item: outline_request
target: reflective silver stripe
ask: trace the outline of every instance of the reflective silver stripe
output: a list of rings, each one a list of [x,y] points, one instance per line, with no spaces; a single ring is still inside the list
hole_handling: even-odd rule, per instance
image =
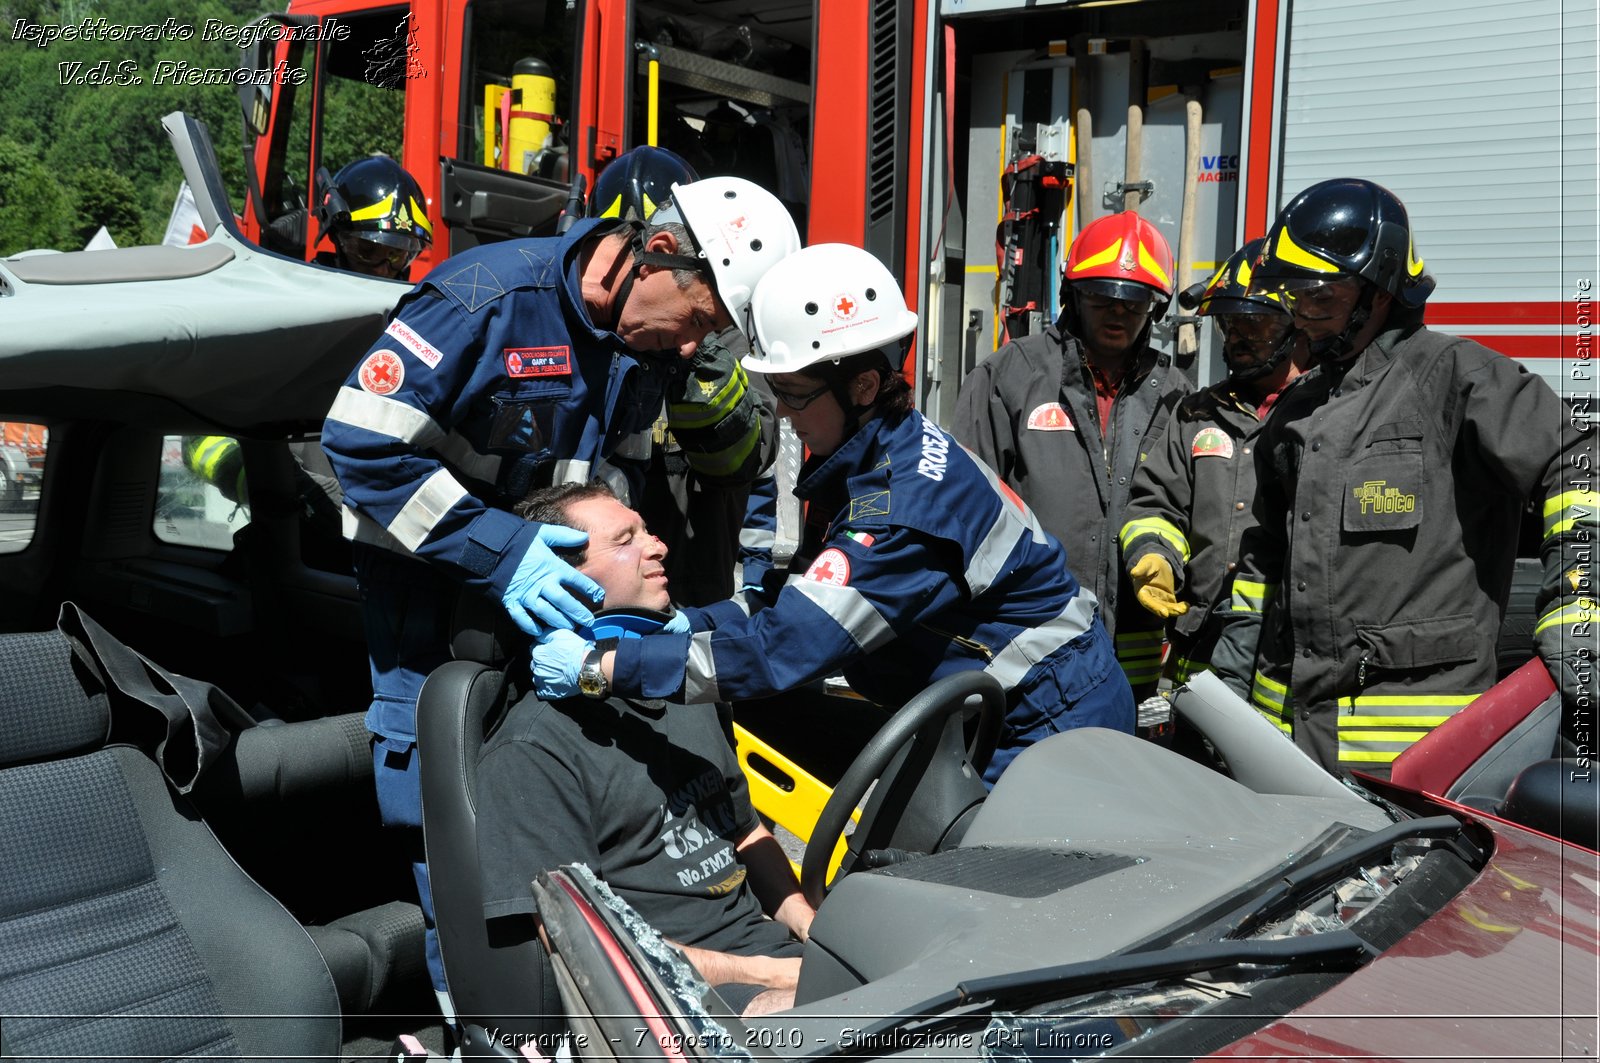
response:
[[[427,478],[405,504],[386,530],[408,550],[415,552],[431,534],[444,515],[467,495],[467,491],[447,469],[439,469]]]
[[[775,542],[776,536],[771,529],[745,527],[740,530],[739,545],[748,548],[771,548]]]
[[[393,399],[373,394],[357,388],[341,387],[327,415],[328,419],[406,442],[421,448],[432,448],[444,441],[445,433],[425,412]]]
[[[341,528],[343,536],[348,540],[378,546],[394,552],[412,555],[409,551],[380,525],[354,511],[347,505],[342,505],[341,510]]]
[[[690,639],[685,669],[684,704],[703,704],[721,700],[718,689],[714,656],[711,646],[712,631],[694,633]]]
[[[1024,529],[1031,535],[1035,543],[1045,542],[1045,534],[1036,517],[1030,509],[1017,510],[1001,488],[999,479],[991,469],[969,452],[972,459],[984,476],[997,497],[1000,507],[1000,516],[974,550],[963,575],[974,597],[987,590],[1015,549]]]
[[[590,475],[591,463],[585,460],[571,459],[566,459],[555,462],[553,469],[552,485],[588,482]]]
[[[786,582],[786,587],[793,588],[814,603],[843,628],[860,650],[869,652],[886,644],[895,638],[894,631],[871,603],[853,587],[829,584],[795,575]]]
[[[984,670],[1009,690],[1019,685],[1030,669],[1059,648],[1089,630],[1094,618],[1097,602],[1093,594],[1086,589],[1081,590],[1058,616],[1037,627],[1020,631],[1012,641],[1000,650]]]
[[[1015,548],[1020,537],[1021,523],[1010,514],[1003,503],[1000,517],[976,547],[963,575],[974,597],[987,590]]]
[[[497,455],[487,455],[477,452],[468,440],[458,432],[452,431],[433,449],[438,457],[448,465],[465,476],[487,483],[497,483],[503,458]]]

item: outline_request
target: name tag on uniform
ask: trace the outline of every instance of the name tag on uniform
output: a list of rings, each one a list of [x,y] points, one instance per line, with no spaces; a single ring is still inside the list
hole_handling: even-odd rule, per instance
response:
[[[507,348],[503,350],[507,375],[513,378],[540,378],[570,376],[572,372],[570,347],[566,346],[548,347]]]

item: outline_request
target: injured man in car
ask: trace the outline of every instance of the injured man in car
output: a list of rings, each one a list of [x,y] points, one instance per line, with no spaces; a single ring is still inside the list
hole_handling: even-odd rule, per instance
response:
[[[802,948],[814,911],[805,900],[780,845],[756,815],[732,747],[730,730],[714,705],[666,707],[662,702],[627,698],[541,700],[533,694],[524,659],[510,678],[513,705],[482,750],[477,773],[477,824],[485,919],[530,917],[536,914],[529,883],[539,872],[567,864],[585,864],[686,956],[733,1010],[746,1016],[792,1007]],[[671,603],[663,561],[667,548],[602,484],[570,484],[536,491],[517,509],[520,516],[543,523],[565,525],[588,532],[588,543],[571,562],[605,590],[604,606],[596,627],[621,610],[630,615],[625,625],[638,630],[666,620]]]

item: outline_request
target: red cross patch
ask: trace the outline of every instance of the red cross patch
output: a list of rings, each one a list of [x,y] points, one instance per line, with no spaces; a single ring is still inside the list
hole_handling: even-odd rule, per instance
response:
[[[842,320],[848,320],[857,314],[858,305],[854,299],[848,295],[841,295],[835,299],[834,312],[836,317]]]
[[[404,381],[404,366],[398,354],[386,349],[372,352],[362,363],[358,372],[358,380],[363,389],[378,395],[388,395],[398,390]]]
[[[850,564],[847,555],[835,548],[829,548],[820,553],[805,573],[805,578],[819,582],[837,586],[844,586],[848,584],[850,573]]]

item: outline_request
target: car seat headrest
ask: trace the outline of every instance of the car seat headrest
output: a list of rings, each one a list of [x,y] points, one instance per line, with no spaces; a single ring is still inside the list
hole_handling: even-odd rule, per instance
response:
[[[59,630],[0,635],[0,740],[0,767],[59,757],[95,748],[105,743],[110,727],[109,699],[100,682],[74,655],[70,641]]]
[[[451,620],[451,650],[453,659],[471,661],[499,668],[509,661],[512,655],[530,644],[531,639],[517,627],[500,602],[471,587],[464,587],[458,593]]]

